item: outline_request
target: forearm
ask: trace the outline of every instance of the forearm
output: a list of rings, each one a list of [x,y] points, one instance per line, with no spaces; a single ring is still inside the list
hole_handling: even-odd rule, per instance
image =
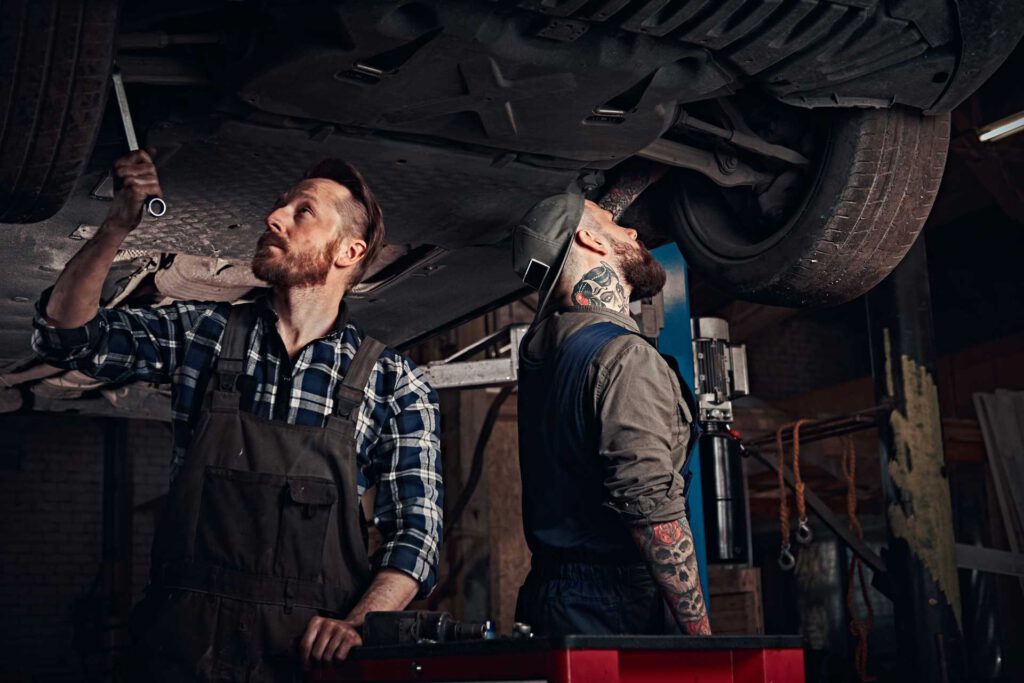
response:
[[[415,595],[419,586],[418,581],[398,570],[385,568],[378,572],[360,601],[344,620],[315,616],[310,620],[299,644],[299,654],[306,668],[313,662],[343,661],[352,648],[362,645],[362,639],[357,629],[363,625],[367,613],[375,611],[392,611],[404,609]]]
[[[705,602],[700,582],[692,535],[687,521],[684,517],[676,521],[632,526],[633,537],[643,554],[646,563],[677,623],[684,633],[691,635],[711,635]]]
[[[404,609],[414,598],[419,588],[419,583],[409,575],[399,570],[384,568],[377,573],[363,597],[348,615],[345,620],[356,626],[361,626],[367,613],[374,611],[394,611]]]
[[[45,311],[46,319],[57,328],[70,328],[82,326],[94,317],[98,310],[102,288],[117,252],[128,232],[104,225],[68,263],[56,282]]]
[[[162,193],[150,153],[136,149],[115,162],[113,172],[114,183],[117,188],[106,218],[97,233],[69,262],[56,283],[44,314],[50,324],[58,328],[77,328],[90,321],[97,313],[102,287],[119,248],[126,237],[140,223],[144,201],[148,195],[160,196]]]

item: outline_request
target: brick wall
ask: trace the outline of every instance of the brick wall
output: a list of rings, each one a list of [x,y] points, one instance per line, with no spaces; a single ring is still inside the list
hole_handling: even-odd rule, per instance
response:
[[[0,669],[8,674],[29,672],[59,676],[75,670],[71,614],[77,598],[87,592],[96,576],[101,556],[103,434],[98,421],[75,417],[36,416],[28,419],[5,419],[0,422],[0,439],[9,439],[13,430],[20,430],[23,439],[18,466],[0,471],[0,577]]]
[[[0,466],[0,673],[0,680],[77,680],[95,664],[95,654],[82,658],[75,644],[75,615],[95,615],[97,602],[89,600],[101,563],[103,480],[104,426],[100,420],[75,415],[0,416],[0,442],[14,446],[5,449]],[[133,466],[136,504],[149,500],[166,490],[170,440],[167,425],[135,421],[129,425],[128,440]],[[133,594],[140,595],[148,567],[148,554],[152,536],[152,515],[141,511],[135,515]]]
[[[809,311],[783,321],[746,340],[751,392],[757,398],[771,402],[802,394],[820,388],[835,385],[870,373],[870,366],[866,321],[862,301],[858,300],[847,305],[820,311]]]
[[[139,420],[131,422],[128,435],[128,450],[133,456],[133,496],[136,509],[133,520],[133,604],[141,598],[148,581],[151,545],[153,540],[155,515],[160,511],[168,489],[170,466],[172,436],[169,423]]]

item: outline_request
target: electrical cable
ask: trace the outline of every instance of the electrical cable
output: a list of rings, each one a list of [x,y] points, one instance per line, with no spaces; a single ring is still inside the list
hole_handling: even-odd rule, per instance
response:
[[[485,451],[504,402],[515,390],[515,386],[508,386],[502,388],[491,404],[486,415],[475,445],[473,457],[469,475],[461,493],[452,510],[447,516],[446,535],[450,535],[456,527],[469,503],[472,496],[480,482],[483,472]]]
[[[446,513],[445,536],[450,539],[482,478],[486,448],[504,403],[515,390],[515,384],[502,388],[489,407],[476,442],[469,475],[461,493],[450,513]],[[428,600],[428,605],[433,609],[451,592],[453,585],[461,573],[462,561],[450,568],[446,579],[433,592]]]

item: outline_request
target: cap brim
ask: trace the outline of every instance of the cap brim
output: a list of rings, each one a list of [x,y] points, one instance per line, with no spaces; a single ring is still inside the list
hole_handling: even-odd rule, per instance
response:
[[[549,301],[551,294],[558,283],[572,247],[573,242],[578,229],[573,230],[560,258],[557,266],[549,276],[551,280],[538,301],[538,306],[532,324],[536,324],[540,319]]]

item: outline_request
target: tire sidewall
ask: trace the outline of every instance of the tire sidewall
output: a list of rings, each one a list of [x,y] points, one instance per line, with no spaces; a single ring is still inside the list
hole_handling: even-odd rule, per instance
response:
[[[779,303],[804,304],[806,297],[788,284],[787,278],[796,271],[817,266],[813,260],[815,247],[828,230],[833,230],[837,207],[857,163],[857,148],[864,117],[884,116],[889,112],[874,110],[835,110],[828,113],[830,123],[816,174],[805,194],[804,200],[785,226],[779,229],[785,233],[771,242],[760,252],[745,258],[730,258],[713,251],[695,231],[688,218],[682,193],[676,190],[678,183],[686,182],[686,174],[677,174],[674,186],[666,199],[668,222],[674,239],[684,255],[690,267],[724,289],[749,300]]]

